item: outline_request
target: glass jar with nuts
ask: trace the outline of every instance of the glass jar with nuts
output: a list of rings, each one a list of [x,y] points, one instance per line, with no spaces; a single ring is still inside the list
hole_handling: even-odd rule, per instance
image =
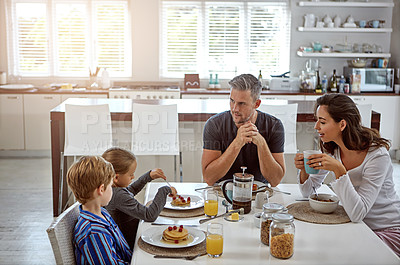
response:
[[[272,215],[272,222],[270,228],[270,254],[276,258],[285,259],[292,257],[294,250],[294,244],[295,226],[293,220],[294,220],[292,215],[283,213],[277,213]]]
[[[282,212],[284,208],[281,204],[275,203],[265,203],[263,206],[263,212],[261,216],[260,237],[262,243],[266,245],[270,245],[269,244],[270,226],[272,222],[272,214]]]

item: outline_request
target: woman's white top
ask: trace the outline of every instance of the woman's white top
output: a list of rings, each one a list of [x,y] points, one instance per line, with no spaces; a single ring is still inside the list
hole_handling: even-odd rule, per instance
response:
[[[394,188],[393,175],[393,169],[390,156],[385,147],[378,148],[370,148],[362,164],[355,168],[350,170],[339,178],[331,182],[332,187],[339,199],[347,214],[352,222],[358,222],[363,221],[373,230],[397,226],[400,226],[400,199]],[[319,174],[310,174],[309,178],[302,184],[299,184],[300,190],[304,197],[308,197],[313,191],[312,187],[319,188],[330,171],[320,170]],[[334,152],[333,157],[341,162],[339,147]],[[298,173],[298,181],[300,182]]]

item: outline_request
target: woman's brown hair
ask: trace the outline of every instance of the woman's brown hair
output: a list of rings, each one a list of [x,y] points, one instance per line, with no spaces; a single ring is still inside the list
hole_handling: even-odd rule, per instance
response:
[[[112,147],[105,151],[102,156],[106,161],[110,162],[113,166],[116,174],[123,174],[127,173],[132,164],[132,163],[136,161],[136,159],[135,155],[131,152],[122,148],[116,147]]]
[[[314,116],[319,106],[326,106],[329,114],[333,119],[337,123],[344,119],[347,124],[345,128],[342,132],[343,141],[346,147],[350,150],[357,150],[359,151],[366,150],[371,147],[376,147],[376,148],[384,146],[388,151],[390,147],[390,141],[380,137],[379,132],[375,129],[368,128],[361,125],[361,116],[357,107],[350,97],[343,94],[338,94],[326,94],[318,98],[314,110]],[[322,151],[333,154],[338,145],[334,141],[324,143],[320,140],[320,146]]]

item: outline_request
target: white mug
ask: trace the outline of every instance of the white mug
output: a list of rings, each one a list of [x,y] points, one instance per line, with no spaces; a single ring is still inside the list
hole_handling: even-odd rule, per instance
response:
[[[269,192],[267,191],[263,192],[260,192],[256,194],[255,203],[255,208],[262,209],[264,204],[267,203],[268,203]]]

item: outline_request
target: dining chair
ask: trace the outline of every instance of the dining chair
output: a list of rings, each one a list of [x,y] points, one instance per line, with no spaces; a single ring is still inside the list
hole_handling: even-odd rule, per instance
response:
[[[48,237],[50,241],[55,259],[57,265],[62,265],[66,264],[70,265],[76,264],[74,249],[73,238],[73,234],[74,228],[79,216],[79,207],[80,203],[76,202],[55,219],[51,224],[46,230]]]
[[[179,146],[179,130],[178,121],[177,104],[165,105],[160,105],[140,104],[132,103],[132,140],[131,151],[137,156],[174,156],[174,177],[176,182],[178,177],[177,162],[177,158],[179,158],[179,175],[181,183],[182,181],[182,164]]]
[[[371,124],[372,108],[372,104],[357,104],[357,107],[359,111],[361,116],[361,120],[362,126],[366,127],[371,128]]]
[[[258,109],[264,112],[274,116],[279,119],[280,119],[284,127],[285,133],[285,139],[284,150],[285,154],[293,154],[297,153],[296,130],[297,112],[298,106],[297,102],[293,104],[272,105],[266,104],[261,104]]]
[[[74,157],[74,161],[76,161],[77,156],[90,155],[102,155],[103,152],[112,146],[112,130],[110,110],[108,104],[88,105],[77,105],[65,104],[65,137],[64,152],[61,153],[59,201],[59,206],[58,215],[62,212],[63,208],[62,204],[63,200],[63,193],[66,186],[64,182],[66,173],[64,167],[68,164],[64,162],[65,158],[69,156]]]

